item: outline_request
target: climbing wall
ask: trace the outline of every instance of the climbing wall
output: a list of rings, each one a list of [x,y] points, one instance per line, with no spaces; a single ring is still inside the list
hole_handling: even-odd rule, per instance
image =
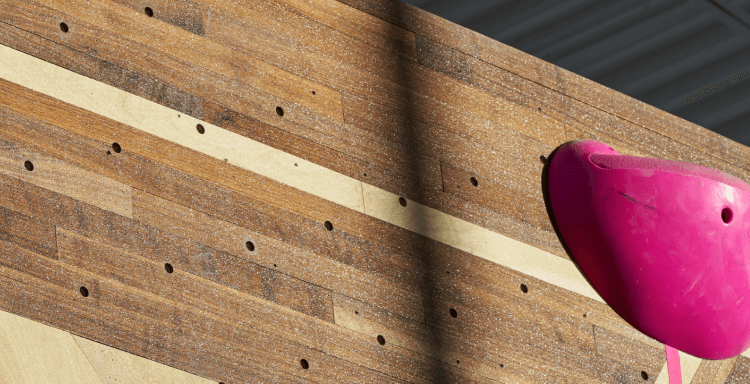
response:
[[[599,139],[624,154],[672,159],[705,165],[750,181],[750,148],[408,5],[385,0],[0,0],[0,332],[3,357],[58,350],[38,364],[2,358],[0,379],[30,382],[81,382],[378,383],[667,383],[664,345],[634,330],[606,305],[578,271],[554,231],[543,194],[546,159],[558,145],[577,138]],[[750,380],[750,358],[743,356],[723,361],[705,361],[682,354],[685,383],[743,383]]]

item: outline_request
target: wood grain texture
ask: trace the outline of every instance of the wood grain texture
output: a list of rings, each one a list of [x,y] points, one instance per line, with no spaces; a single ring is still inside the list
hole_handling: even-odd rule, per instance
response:
[[[739,356],[736,360],[731,372],[724,383],[727,384],[737,384],[750,381],[750,359],[743,356]]]
[[[362,271],[349,265],[333,260],[304,248],[300,248],[239,226],[193,209],[188,208],[144,192],[135,191],[135,210],[136,218],[146,224],[163,229],[225,252],[241,257],[308,282],[367,302],[414,320],[423,319],[422,302],[421,297],[404,286]],[[246,241],[251,241],[256,250],[248,251]]]
[[[633,383],[663,381],[663,345],[633,329],[599,298],[572,264],[551,227],[542,196],[542,171],[549,153],[564,141],[582,137],[605,141],[622,153],[695,162],[748,179],[747,168],[717,151],[705,149],[700,134],[668,135],[638,117],[651,113],[595,104],[598,91],[605,105],[621,96],[597,85],[587,85],[570,74],[410,6],[396,2],[345,0],[359,9],[334,0],[180,0],[176,1],[104,0],[71,3],[58,0],[6,0],[0,8],[0,123],[11,128],[0,133],[0,308],[219,382],[405,382]],[[131,189],[132,215],[109,211],[90,197],[107,191],[92,175]],[[685,358],[697,383],[743,376],[734,365]],[[73,179],[75,187],[59,190],[46,171],[41,180],[25,178],[18,159],[33,156],[62,170],[58,178]],[[81,285],[90,289],[88,298],[78,293]],[[18,55],[15,48],[39,59]]]
[[[10,24],[72,46],[83,52],[115,55],[107,60],[119,65],[125,61],[129,65],[120,65],[131,70],[133,65],[161,65],[186,60],[192,64],[189,71],[182,72],[180,76],[184,81],[186,74],[191,73],[191,80],[215,76],[239,82],[245,87],[250,87],[320,112],[338,120],[342,119],[340,96],[337,92],[238,52],[194,34],[179,32],[183,29],[146,17],[141,13],[107,0],[78,7],[52,0],[45,2],[10,1],[4,9],[2,20]],[[59,24],[63,20],[71,26],[67,34],[49,27]],[[117,45],[104,46],[109,37],[120,45],[127,44],[131,50],[118,50]],[[309,89],[317,89],[316,96],[310,93]],[[169,43],[180,40],[180,44]],[[140,46],[144,49],[133,49]]]
[[[183,91],[154,77],[144,73],[132,71],[103,60],[27,31],[0,21],[0,43],[14,49],[28,54],[82,75],[104,83],[200,119],[203,115],[202,110],[202,100],[198,97]]]
[[[702,361],[698,370],[695,374],[690,384],[694,384],[725,383],[732,371],[738,358],[730,358],[732,359],[718,360],[704,360]]]
[[[96,372],[72,336],[68,333],[27,319],[4,311],[0,311],[0,379],[3,383],[12,384],[50,383],[61,384],[101,384],[105,383]]]
[[[141,383],[150,384],[168,383],[201,384],[217,383],[210,380],[160,364],[144,358],[100,344],[84,338],[72,336],[76,343],[84,353],[88,361],[94,368],[100,377],[103,384],[137,384]]]
[[[509,46],[408,4],[404,4],[396,0],[338,0],[343,3],[420,35],[490,64],[587,104],[592,109],[597,109],[622,118],[639,126],[643,129],[653,131],[729,163],[737,164],[744,169],[748,169],[747,155],[750,151],[747,147],[711,131],[604,86]]]
[[[86,202],[106,210],[128,217],[132,217],[131,190],[128,185],[122,184],[104,176],[80,168],[22,146],[18,146],[11,142],[3,141],[0,144],[0,172],[6,175],[26,181],[39,186]],[[0,111],[0,120],[11,126],[23,124],[12,117]]]
[[[146,17],[150,17],[170,24],[197,35],[205,36],[205,27],[208,17],[208,11],[198,3],[188,0],[172,1],[164,0],[114,0],[114,1],[143,14]],[[146,8],[150,9],[149,13]]]

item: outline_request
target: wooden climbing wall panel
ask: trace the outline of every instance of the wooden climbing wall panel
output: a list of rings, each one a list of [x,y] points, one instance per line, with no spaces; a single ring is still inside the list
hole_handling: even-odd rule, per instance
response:
[[[57,328],[74,336],[83,352],[73,348],[69,359],[97,360],[82,375],[105,377],[130,361],[91,357],[85,349],[109,348],[124,351],[210,381],[228,383],[667,383],[664,345],[636,331],[614,313],[580,275],[556,236],[544,201],[542,179],[547,156],[561,143],[582,137],[603,140],[622,153],[694,162],[750,180],[750,149],[690,123],[411,6],[387,0],[0,0],[0,310]],[[685,383],[739,383],[748,381],[750,359],[745,355],[725,361],[704,361],[682,354]]]

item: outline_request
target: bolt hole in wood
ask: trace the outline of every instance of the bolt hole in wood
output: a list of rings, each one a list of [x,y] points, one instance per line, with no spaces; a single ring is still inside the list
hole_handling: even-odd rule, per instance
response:
[[[354,312],[356,313],[354,314],[359,315],[359,312],[357,311]]]
[[[648,380],[649,376],[648,375],[645,371],[641,371],[641,376],[643,380]]]
[[[153,17],[154,13],[153,10],[149,7],[145,7],[144,11],[147,16],[149,17]]]
[[[173,273],[174,270],[172,265],[169,263],[165,263],[164,267],[166,272],[170,274]]]
[[[733,214],[731,209],[729,208],[724,208],[721,213],[721,216],[724,223],[730,223],[733,217]]]
[[[528,293],[528,288],[525,284],[521,284],[520,287],[521,291],[524,293]]]
[[[115,153],[120,153],[121,151],[121,147],[118,142],[114,142],[112,145],[112,148]]]
[[[330,221],[326,221],[324,224],[325,228],[329,231],[331,231],[333,230],[333,226],[331,222]]]
[[[278,116],[283,116],[284,114],[284,110],[281,108],[283,107],[277,106],[276,109],[275,109]]]
[[[80,294],[84,297],[88,297],[89,296],[89,292],[87,288],[83,286],[79,288],[79,290]]]
[[[474,187],[478,187],[478,179],[477,181],[476,177],[471,177],[470,180],[470,182]]]
[[[382,335],[378,335],[377,338],[378,343],[381,345],[385,345],[386,342],[384,337]]]
[[[27,161],[24,162],[24,166],[27,170],[28,171],[32,171],[34,170],[34,166],[32,162],[27,160]]]
[[[202,124],[197,124],[196,128],[199,134],[203,134],[205,133],[205,129],[203,125],[202,127]]]
[[[309,364],[307,360],[305,359],[301,359],[300,362],[301,367],[304,369],[309,369]]]
[[[255,250],[255,246],[253,242],[251,241],[247,241],[245,244],[246,248],[251,252],[254,252]]]
[[[451,316],[451,317],[456,318],[457,318],[457,311],[453,308],[452,307],[449,311],[449,312]]]
[[[316,95],[316,91],[313,90],[312,93],[314,95]]]
[[[366,177],[367,177],[367,173],[363,173],[363,176]]]
[[[460,364],[460,361],[458,360],[455,361],[457,362],[455,363]]]
[[[69,28],[67,24],[63,22],[59,24],[60,28],[63,33],[67,33],[69,32]]]
[[[277,266],[277,264],[273,264],[273,267],[276,268]]]
[[[399,197],[399,202],[402,207],[406,207],[407,205],[407,200],[403,197]]]

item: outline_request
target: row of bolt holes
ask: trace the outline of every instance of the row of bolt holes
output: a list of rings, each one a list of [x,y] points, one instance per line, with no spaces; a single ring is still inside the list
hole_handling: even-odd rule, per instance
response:
[[[27,160],[24,164],[25,168],[29,171],[33,171],[34,167],[32,162]],[[174,270],[172,264],[165,263],[164,267],[166,272],[171,274]],[[69,27],[63,21],[60,25],[61,32],[69,33]],[[121,153],[121,146],[117,143],[112,143],[113,152]],[[88,297],[89,293],[87,288],[82,286],[79,291],[83,297]],[[147,7],[143,10],[148,17],[153,17],[154,13],[150,7]],[[254,242],[248,241],[245,247],[252,252],[255,250]],[[306,359],[301,359],[300,363],[303,369],[309,369],[309,364]],[[205,134],[205,127],[199,123],[196,127],[199,134]],[[329,231],[333,231],[333,225],[329,220],[324,223],[325,228]],[[275,110],[278,116],[284,116],[284,111],[282,107],[277,106]],[[385,345],[385,338],[381,335],[377,335],[378,344]],[[404,207],[408,206],[405,197],[399,197],[399,203]],[[458,317],[457,311],[452,307],[449,312],[454,319]],[[478,187],[478,181],[475,177],[471,177],[470,182],[474,187]],[[524,283],[519,286],[524,294],[528,292],[528,288]],[[648,379],[647,373],[642,371],[641,374],[644,380]],[[316,95],[316,91],[312,91],[312,95]],[[275,263],[273,267],[278,267]],[[502,363],[500,366],[505,367]],[[459,359],[455,362],[459,363]]]

